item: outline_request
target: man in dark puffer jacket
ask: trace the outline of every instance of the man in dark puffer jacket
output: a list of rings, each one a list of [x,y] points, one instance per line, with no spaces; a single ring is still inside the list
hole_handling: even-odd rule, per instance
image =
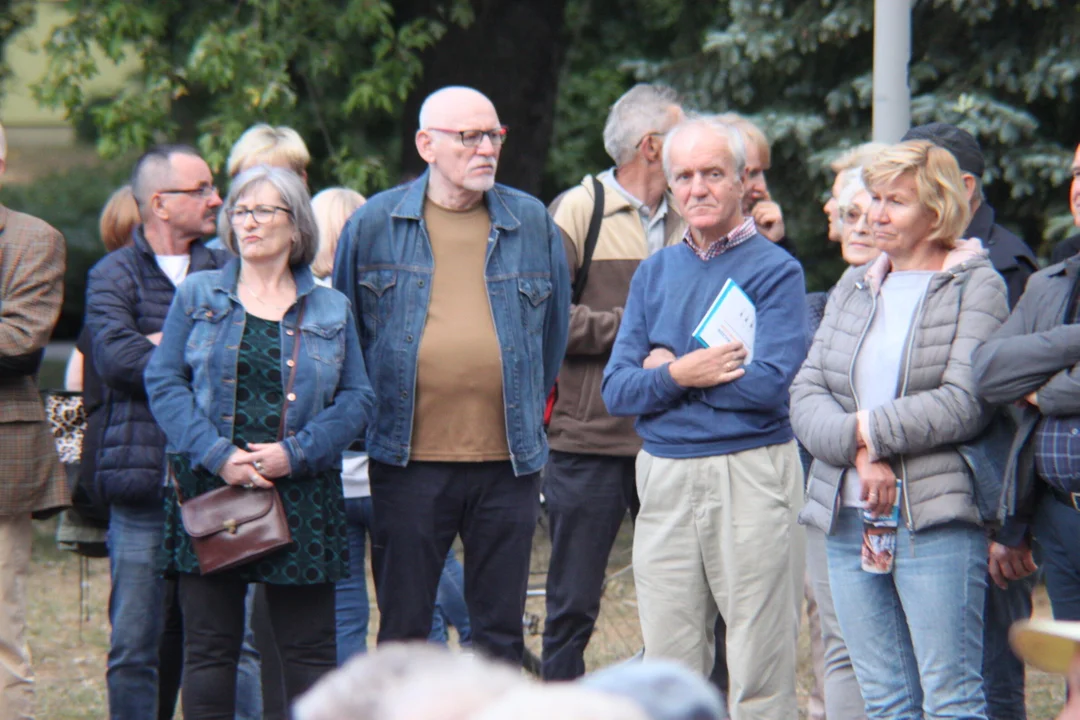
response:
[[[142,373],[156,345],[176,287],[188,273],[221,267],[226,258],[225,252],[206,249],[200,239],[214,233],[216,212],[222,204],[209,167],[192,147],[163,145],[147,152],[135,165],[131,183],[143,223],[134,231],[133,244],[110,253],[89,272],[85,320],[92,336],[94,364],[103,381],[105,421],[97,456],[96,491],[111,506],[108,539],[112,584],[109,609],[112,629],[107,676],[111,720],[152,719],[158,716],[158,649],[163,627],[164,584],[156,570],[156,555],[161,542],[164,518],[162,501],[165,478],[165,437],[150,414]]]

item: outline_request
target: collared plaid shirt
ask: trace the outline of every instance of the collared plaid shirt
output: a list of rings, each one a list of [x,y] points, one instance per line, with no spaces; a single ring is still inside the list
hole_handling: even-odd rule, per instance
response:
[[[747,218],[739,226],[723,237],[712,243],[704,250],[700,249],[694,241],[689,226],[684,235],[683,240],[702,261],[708,261],[744,242],[757,233],[756,226],[752,218]]]
[[[1035,438],[1035,461],[1037,474],[1056,489],[1066,492],[1080,492],[1080,414],[1070,416],[1047,416],[1042,419],[1037,427]],[[1080,311],[1071,318],[1073,323],[1080,321]]]

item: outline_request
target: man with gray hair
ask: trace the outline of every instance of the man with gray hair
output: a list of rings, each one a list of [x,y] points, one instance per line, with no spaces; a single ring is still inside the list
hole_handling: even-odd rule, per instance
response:
[[[642,260],[682,236],[683,222],[670,204],[662,163],[663,136],[682,116],[675,91],[660,85],[638,84],[622,96],[612,107],[604,130],[604,145],[616,166],[584,180],[561,195],[554,205],[554,218],[562,233],[574,288],[567,353],[560,370],[558,390],[547,435],[552,450],[543,483],[552,546],[546,591],[547,609],[543,640],[543,677],[548,680],[569,680],[585,674],[584,652],[597,620],[607,559],[627,510],[636,515],[638,504],[633,461],[641,446],[630,418],[612,418],[600,398],[600,380],[617,333],[632,275]],[[591,229],[593,244],[587,242]]]
[[[157,557],[164,529],[165,437],[150,412],[142,373],[161,338],[161,330],[176,288],[189,273],[221,267],[226,259],[226,252],[208,250],[200,240],[214,232],[217,208],[222,204],[208,166],[195,149],[180,144],[154,147],[136,161],[131,183],[142,221],[133,234],[133,243],[108,254],[91,269],[88,280],[85,322],[93,339],[94,364],[104,386],[104,416],[108,418],[102,430],[97,457],[96,490],[110,506],[108,537],[111,579],[109,610],[112,628],[106,676],[111,720],[155,718],[158,713],[159,648],[164,624],[165,580],[159,576]]]
[[[21,720],[34,717],[34,676],[27,639],[26,614],[26,584],[30,566],[32,532],[31,513],[57,511],[70,503],[70,496],[38,390],[36,377],[41,358],[61,309],[65,263],[64,236],[43,221],[0,205],[0,458],[4,459],[0,469],[0,720]],[[0,176],[6,166],[6,138],[0,125]]]
[[[602,397],[613,416],[637,416],[636,428],[644,443],[636,467],[641,504],[634,535],[634,574],[646,659],[667,656],[707,675],[713,663],[713,650],[708,636],[718,610],[726,620],[732,718],[736,720],[796,717],[795,680],[797,624],[796,581],[802,578],[802,542],[794,517],[802,494],[802,468],[788,415],[789,387],[806,353],[806,306],[803,275],[799,262],[760,234],[742,209],[746,163],[742,138],[733,126],[709,117],[683,121],[667,134],[663,162],[677,209],[689,225],[682,241],[647,258],[635,272],[615,343],[602,380]],[[729,281],[753,306],[752,328],[744,340],[700,342],[694,332]]]

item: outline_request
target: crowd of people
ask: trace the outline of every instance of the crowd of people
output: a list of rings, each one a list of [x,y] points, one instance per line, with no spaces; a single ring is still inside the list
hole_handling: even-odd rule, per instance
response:
[[[615,165],[566,190],[549,205],[494,180],[508,132],[490,99],[468,87],[441,88],[422,103],[415,141],[425,173],[366,199],[348,188],[308,189],[309,151],[295,130],[259,124],[242,134],[228,160],[224,200],[206,161],[189,145],[158,145],[144,153],[101,213],[105,256],[88,274],[85,325],[68,368],[67,386],[83,393],[88,416],[74,509],[107,527],[111,633],[106,678],[111,719],[172,718],[179,693],[185,718],[645,718],[795,719],[797,640],[804,607],[810,623],[815,682],[811,719],[1026,718],[1023,657],[1039,659],[1009,628],[1030,617],[1037,569],[1044,576],[1055,619],[1080,622],[1080,266],[1072,238],[1042,271],[1030,246],[999,223],[981,188],[986,161],[974,136],[945,122],[913,127],[899,143],[859,145],[835,159],[822,229],[849,267],[828,292],[808,293],[798,251],[765,179],[772,158],[766,134],[745,116],[690,113],[670,88],[641,83],[613,103],[602,138]],[[33,679],[24,623],[31,520],[69,506],[73,496],[54,450],[34,381],[63,296],[64,238],[43,221],[0,208],[0,720],[33,718]],[[633,522],[633,571],[645,661],[586,675],[585,651],[597,622],[608,555],[628,513]],[[522,678],[524,602],[542,497],[551,539],[541,671],[543,686]],[[701,333],[732,288],[750,305],[749,335]],[[378,650],[366,653],[370,610],[364,561],[368,545],[379,612]],[[1080,226],[1080,147],[1069,200]],[[465,655],[408,642],[446,643],[452,625]],[[235,559],[227,554],[256,537],[266,548]]]

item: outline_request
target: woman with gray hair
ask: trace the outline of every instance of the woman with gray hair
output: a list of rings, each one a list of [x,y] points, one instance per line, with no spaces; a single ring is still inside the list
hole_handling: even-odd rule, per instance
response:
[[[259,165],[237,176],[220,214],[219,233],[225,247],[238,256],[221,269],[192,275],[178,288],[163,329],[163,339],[144,373],[151,411],[168,438],[170,480],[176,491],[166,493],[166,524],[163,551],[164,573],[177,576],[185,627],[185,660],[182,698],[185,718],[233,718],[235,710],[236,667],[244,631],[245,596],[249,582],[265,583],[271,623],[282,660],[285,694],[290,702],[336,665],[334,583],[348,574],[348,553],[340,473],[340,453],[365,427],[374,401],[348,302],[338,291],[316,285],[308,266],[317,248],[317,232],[306,188],[297,174]],[[179,505],[226,485],[253,490],[277,488],[291,534],[290,544],[255,561],[205,575]]]

